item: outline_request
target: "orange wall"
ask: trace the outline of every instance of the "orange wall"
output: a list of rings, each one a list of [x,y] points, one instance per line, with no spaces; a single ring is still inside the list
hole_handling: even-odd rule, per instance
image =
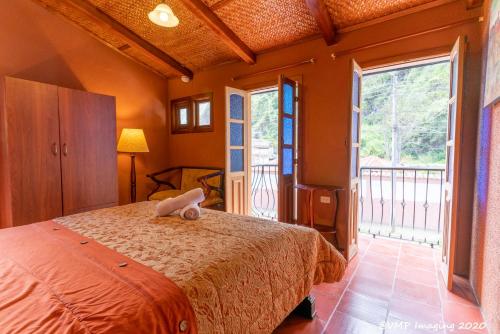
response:
[[[474,222],[472,231],[471,260],[471,282],[476,296],[481,305],[483,316],[491,333],[500,333],[500,324],[498,313],[500,306],[498,295],[498,289],[500,285],[499,248],[500,230],[498,226],[498,218],[500,214],[500,101],[495,105],[482,109],[479,125],[480,136],[478,141],[477,158],[478,163],[476,177]],[[484,49],[482,87],[483,93],[486,68],[488,22],[485,22],[483,33],[483,45]],[[485,8],[489,8],[489,1],[486,1]],[[480,105],[483,105],[482,98]]]
[[[241,63],[230,64],[197,73],[192,83],[185,84],[177,80],[167,81],[105,46],[61,17],[47,11],[29,0],[0,1],[0,75],[7,75],[116,96],[118,129],[125,127],[144,127],[151,152],[138,156],[138,198],[143,200],[150,186],[143,174],[168,166],[183,165],[203,165],[224,167],[224,116],[224,86],[231,86],[246,89],[275,83],[278,72],[232,82],[231,77],[315,57],[317,61],[315,65],[308,65],[280,72],[290,77],[299,78],[303,85],[303,131],[302,182],[348,186],[348,152],[343,142],[348,135],[350,60],[353,56],[362,66],[371,66],[439,52],[435,50],[449,49],[459,34],[467,35],[469,43],[465,76],[464,141],[461,179],[463,183],[458,229],[457,272],[467,277],[469,270],[469,249],[471,233],[474,163],[475,149],[480,79],[481,54],[485,39],[484,31],[479,24],[469,24],[429,35],[422,36],[332,59],[329,55],[335,50],[347,49],[463,19],[478,10],[466,12],[462,1],[342,35],[340,44],[328,48],[322,40],[315,40],[258,56],[258,64],[251,66]],[[498,206],[500,158],[500,110],[483,113],[480,131],[484,132],[484,123],[490,129],[487,136],[482,137],[479,146],[493,148],[485,153],[478,150],[479,167],[478,172],[477,199],[485,191],[487,200],[483,203],[477,202],[473,239],[471,279],[485,315],[493,327],[498,329],[496,289],[499,276],[497,262],[498,229],[495,224],[500,211]],[[169,118],[164,117],[167,100],[205,92],[214,92],[215,132],[211,133],[169,135]],[[125,155],[119,155],[120,203],[128,202],[129,158]],[[481,159],[487,157],[484,169],[486,187],[481,188]]]
[[[148,189],[144,177],[145,173],[163,168],[168,164],[167,151],[167,135],[165,131],[165,107],[167,99],[167,81],[134,62],[114,51],[92,37],[86,32],[29,0],[17,0],[13,1],[0,1],[0,74],[104,94],[116,96],[117,108],[117,127],[120,132],[122,127],[144,127],[151,153],[138,155],[137,161],[138,183],[138,200],[144,199]],[[129,170],[130,160],[127,155],[119,154],[119,185],[120,203],[126,203],[129,199]]]
[[[481,127],[482,133],[478,152],[479,158],[476,193],[476,214],[474,223],[471,259],[471,282],[476,296],[481,305],[482,313],[491,333],[500,333],[500,322],[498,316],[498,311],[500,306],[498,292],[500,281],[499,257],[500,253],[499,245],[500,231],[498,224],[498,218],[500,214],[500,101],[495,106],[484,110],[482,114]]]
[[[468,24],[443,31],[398,42],[339,57],[335,61],[330,57],[332,51],[349,49],[409,33],[458,21],[478,14],[478,10],[466,11],[463,0],[447,5],[342,35],[339,44],[328,48],[323,41],[318,39],[258,56],[257,64],[252,66],[241,63],[229,64],[197,73],[193,81],[187,84],[177,80],[169,80],[169,99],[205,92],[214,92],[215,128],[214,133],[170,135],[168,142],[170,165],[211,165],[224,167],[225,123],[224,87],[248,88],[275,82],[279,73],[292,77],[301,77],[303,86],[303,147],[302,168],[303,182],[348,186],[348,151],[344,143],[348,135],[349,103],[350,58],[354,58],[363,66],[372,66],[437,53],[436,49],[450,50],[458,35],[467,35],[469,43],[466,62],[464,112],[464,142],[462,150],[462,191],[460,201],[460,214],[458,226],[458,242],[456,272],[468,277],[469,263],[470,233],[472,218],[474,171],[474,160],[466,157],[475,157],[476,130],[478,107],[481,58],[481,25],[477,23]],[[318,60],[315,64],[236,81],[230,80],[234,76],[254,72],[311,58]]]

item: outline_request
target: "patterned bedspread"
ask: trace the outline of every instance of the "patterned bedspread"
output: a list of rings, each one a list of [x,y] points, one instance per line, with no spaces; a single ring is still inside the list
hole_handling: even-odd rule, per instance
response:
[[[193,306],[197,319],[199,333],[271,333],[284,319],[308,294],[313,284],[338,281],[342,278],[346,264],[341,254],[316,231],[305,227],[271,222],[264,220],[204,209],[201,219],[194,221],[185,221],[176,216],[158,218],[154,216],[154,208],[157,202],[152,201],[99,210],[56,219],[55,221],[164,274],[182,288]]]

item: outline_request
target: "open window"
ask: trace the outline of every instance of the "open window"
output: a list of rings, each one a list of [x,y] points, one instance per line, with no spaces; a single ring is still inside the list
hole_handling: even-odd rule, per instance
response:
[[[184,133],[207,132],[213,131],[213,99],[211,93],[176,99],[171,102],[172,120],[172,133],[175,134]]]

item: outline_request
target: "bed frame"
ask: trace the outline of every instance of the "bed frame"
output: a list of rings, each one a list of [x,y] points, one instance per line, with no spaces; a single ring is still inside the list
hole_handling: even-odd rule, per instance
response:
[[[162,170],[158,172],[145,175],[155,183],[155,188],[148,194],[147,199],[149,200],[152,195],[158,191],[163,185],[168,189],[180,189],[180,184],[178,188],[171,182],[170,177],[176,173],[180,173],[181,183],[183,175],[182,174],[185,169],[194,169],[211,170],[214,172],[201,176],[197,178],[197,181],[207,197],[212,190],[218,192],[223,200],[225,199],[224,188],[225,181],[224,176],[224,169],[215,167],[191,166],[177,166]],[[208,180],[216,177],[220,177],[220,181],[217,186],[213,186],[208,183]],[[207,208],[224,211],[225,207],[225,204],[223,203]]]
[[[295,310],[291,313],[294,313],[311,320],[315,317],[316,313],[315,308],[315,299],[314,295],[310,294],[294,309]]]

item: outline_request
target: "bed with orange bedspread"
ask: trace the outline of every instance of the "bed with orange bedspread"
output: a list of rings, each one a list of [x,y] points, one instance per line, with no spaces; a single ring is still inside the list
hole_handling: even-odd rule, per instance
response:
[[[179,333],[193,334],[197,333],[195,316],[189,301],[181,289],[173,282],[163,275],[92,240],[75,233],[51,221],[0,230],[0,333],[16,334],[35,333],[45,334],[52,333],[139,333],[172,334]]]
[[[198,333],[271,333],[284,319],[308,294],[313,284],[339,281],[344,273],[346,262],[339,252],[313,229],[209,210],[204,210],[201,219],[194,221],[185,221],[176,216],[159,218],[154,216],[155,201],[98,210],[56,219],[57,223],[89,240],[93,240],[122,255],[162,274],[177,285],[185,294],[195,314]]]

